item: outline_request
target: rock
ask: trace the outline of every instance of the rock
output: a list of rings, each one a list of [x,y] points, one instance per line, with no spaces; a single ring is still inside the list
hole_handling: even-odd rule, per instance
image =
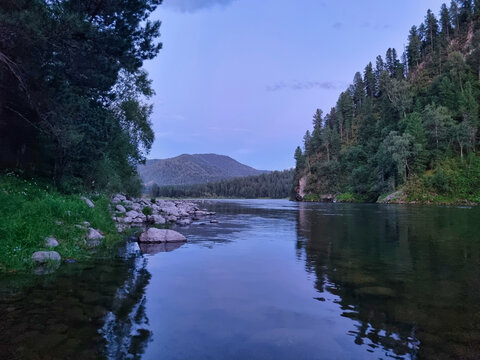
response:
[[[59,253],[55,251],[38,251],[34,253],[33,252],[32,258],[34,261],[41,264],[50,261],[60,261],[61,257]]]
[[[176,223],[177,224],[181,226],[187,226],[191,224],[192,222],[192,220],[188,218],[186,219],[177,220]]]
[[[49,237],[45,238],[45,243],[44,241],[45,247],[57,247],[59,244],[57,240],[53,237]]]
[[[134,219],[140,216],[140,213],[136,212],[138,211],[132,210],[127,212],[126,213],[126,217],[130,217],[130,218]]]
[[[149,216],[149,220],[155,224],[165,224],[166,221],[165,218],[160,215],[151,215],[153,216]]]
[[[141,234],[139,239],[139,243],[153,243],[174,242],[185,242],[186,240],[185,236],[177,232],[172,230],[150,228]]]
[[[399,190],[394,192],[393,192],[382,198],[377,201],[377,203],[389,204],[390,203],[402,203],[405,201],[406,195],[403,190]]]
[[[87,221],[85,221],[83,222],[84,226],[89,227],[90,225],[91,224]]]
[[[118,203],[126,201],[126,197],[124,195],[120,194],[116,194],[112,199],[112,201],[111,202],[115,204]]]
[[[87,239],[85,243],[87,247],[91,249],[100,246],[102,244],[102,240],[100,239]]]
[[[91,228],[89,228],[89,231],[87,236],[88,240],[100,240],[104,238],[104,237],[98,230]]]
[[[167,218],[168,221],[171,222],[175,222],[177,221],[177,217],[173,215],[169,215]]]
[[[87,198],[82,196],[81,198],[90,208],[94,208],[95,205],[94,204],[91,200]]]
[[[124,206],[122,205],[117,205],[116,208],[117,211],[122,213],[126,213],[126,210]]]
[[[57,223],[55,224],[59,226],[63,225],[63,222],[59,220],[58,220],[54,222]]]
[[[116,224],[116,228],[118,233],[123,233],[121,232],[125,231],[126,227],[125,225],[120,224]]]

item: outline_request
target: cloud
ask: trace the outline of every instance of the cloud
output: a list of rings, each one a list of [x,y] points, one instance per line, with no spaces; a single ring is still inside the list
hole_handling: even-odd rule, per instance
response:
[[[267,91],[272,91],[287,90],[285,89],[292,90],[306,90],[317,89],[330,90],[334,90],[338,88],[338,86],[332,82],[307,81],[303,82],[297,81],[288,83],[284,82],[279,82],[273,85],[266,86]]]
[[[343,24],[341,22],[337,22],[332,25],[334,29],[339,30],[343,27]]]
[[[226,6],[232,3],[237,0],[165,0],[164,5],[177,11],[191,13],[211,8],[218,5],[222,6]]]

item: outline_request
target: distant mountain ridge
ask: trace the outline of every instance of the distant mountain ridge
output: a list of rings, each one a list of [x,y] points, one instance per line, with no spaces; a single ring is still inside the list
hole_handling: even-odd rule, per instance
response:
[[[183,154],[173,158],[147,160],[145,165],[139,165],[138,171],[145,186],[149,187],[155,183],[160,186],[175,185],[183,185],[200,184],[208,182],[218,181],[238,177],[257,175],[269,172],[267,171],[254,169],[235,160],[228,156],[215,154]]]

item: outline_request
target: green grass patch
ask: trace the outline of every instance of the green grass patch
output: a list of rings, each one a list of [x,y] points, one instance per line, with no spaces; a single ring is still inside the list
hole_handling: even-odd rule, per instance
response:
[[[336,198],[337,202],[346,203],[360,203],[367,202],[367,198],[364,195],[358,194],[351,192],[345,192],[347,193],[342,193],[337,195]]]
[[[309,194],[304,196],[303,201],[308,202],[318,202],[320,201],[320,197],[316,194]]]
[[[88,207],[84,201],[80,199],[80,195],[67,195],[61,194],[47,185],[22,179],[11,173],[0,176],[0,272],[10,271],[19,272],[27,270],[34,265],[31,258],[34,251],[50,250],[43,245],[46,237],[53,236],[59,242],[59,246],[52,250],[59,252],[63,259],[68,258],[73,258],[77,260],[91,256],[91,252],[87,248],[84,242],[86,231],[76,226],[88,221],[92,227],[106,233],[102,247],[113,246],[121,237],[117,232],[109,210],[109,199],[102,195],[90,198],[95,204],[94,208]]]
[[[428,171],[420,177],[410,179],[404,187],[407,197],[408,202],[447,204],[466,203],[480,203],[480,157],[472,154],[465,159],[453,158],[448,158],[439,163],[433,171]]]

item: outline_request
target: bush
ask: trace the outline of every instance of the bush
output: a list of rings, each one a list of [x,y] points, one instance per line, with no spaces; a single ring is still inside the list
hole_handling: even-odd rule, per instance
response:
[[[144,207],[142,211],[145,216],[147,216],[152,215],[153,211],[151,207],[147,206],[145,207]]]

